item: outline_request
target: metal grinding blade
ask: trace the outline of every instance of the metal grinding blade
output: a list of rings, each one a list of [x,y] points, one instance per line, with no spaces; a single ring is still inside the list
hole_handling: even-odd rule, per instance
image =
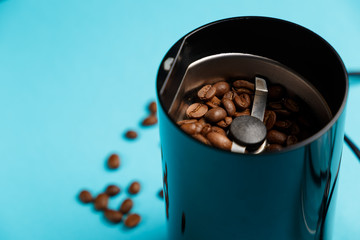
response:
[[[232,123],[230,127],[230,133],[235,141],[233,141],[231,151],[239,153],[251,152],[255,154],[261,153],[265,149],[266,143],[266,128],[263,122],[266,105],[268,91],[266,81],[259,77],[255,77],[255,94],[252,109],[251,116],[243,116],[235,118]],[[255,145],[257,147],[254,149]]]

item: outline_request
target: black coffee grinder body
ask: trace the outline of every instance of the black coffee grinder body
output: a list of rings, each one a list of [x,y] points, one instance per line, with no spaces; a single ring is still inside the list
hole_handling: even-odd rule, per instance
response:
[[[259,17],[239,17],[214,22],[194,30],[178,41],[168,52],[161,63],[157,78],[160,132],[162,155],[165,204],[169,239],[331,239],[331,232],[338,177],[341,160],[344,132],[345,108],[348,91],[348,80],[345,67],[335,50],[324,40],[313,32],[298,25],[278,19]],[[255,66],[251,74],[267,74],[269,78],[280,78],[287,72],[305,79],[308,84],[299,85],[297,94],[314,103],[317,116],[321,121],[321,129],[308,138],[279,152],[265,152],[258,154],[239,154],[210,147],[194,139],[181,130],[176,123],[182,108],[181,97],[195,80],[184,85],[182,82],[192,64],[210,56],[241,59],[250,66],[245,69],[250,69]],[[281,81],[291,87],[297,84],[290,78]],[[322,97],[313,100],[307,92],[312,92]],[[315,104],[323,99],[326,105]],[[258,59],[261,64],[256,66]]]

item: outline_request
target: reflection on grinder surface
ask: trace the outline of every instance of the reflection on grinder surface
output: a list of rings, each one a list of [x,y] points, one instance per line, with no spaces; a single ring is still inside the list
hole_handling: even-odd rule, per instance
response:
[[[306,230],[302,232],[302,238],[307,239],[312,236],[316,239],[323,239],[324,235],[324,225],[332,196],[337,181],[341,158],[341,151],[336,151],[335,145],[342,144],[341,136],[336,136],[337,134],[336,130],[332,131],[328,131],[322,138],[306,147],[305,152],[305,165],[301,193],[301,210],[303,218],[303,222]],[[331,151],[324,151],[324,149],[331,149]],[[339,135],[344,134],[341,131]]]

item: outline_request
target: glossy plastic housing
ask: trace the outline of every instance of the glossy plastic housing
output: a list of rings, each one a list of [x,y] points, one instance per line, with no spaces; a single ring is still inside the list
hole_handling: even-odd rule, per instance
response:
[[[348,91],[348,78],[343,62],[334,49],[323,39],[309,30],[296,24],[274,18],[258,17],[240,17],[217,21],[194,30],[181,39],[169,50],[159,68],[157,79],[157,87],[159,107],[159,120],[162,155],[164,190],[169,238],[173,240],[182,239],[301,239],[309,240],[322,239],[331,240],[331,228],[336,197],[336,189],[341,159],[344,135],[345,108]],[[169,103],[176,89],[171,89],[166,92],[161,91],[168,78],[183,74],[189,64],[201,58],[211,55],[230,52],[248,53],[273,59],[294,70],[314,85],[323,96],[331,110],[333,117],[323,128],[314,135],[301,143],[277,153],[263,153],[259,155],[233,153],[213,148],[203,144],[184,133],[168,115]],[[169,58],[173,58],[173,67],[177,64],[175,69],[164,68],[164,64]]]

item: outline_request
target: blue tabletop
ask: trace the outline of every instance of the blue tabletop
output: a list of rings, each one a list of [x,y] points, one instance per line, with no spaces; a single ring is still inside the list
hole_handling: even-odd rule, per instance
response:
[[[60,1],[38,0],[0,0],[0,239],[166,239],[164,202],[156,195],[162,186],[162,181],[158,126],[142,127],[140,122],[148,113],[146,107],[148,103],[156,98],[155,83],[157,68],[166,52],[180,37],[197,27],[212,21],[235,16],[261,15],[285,19],[307,27],[325,38],[339,53],[349,71],[360,71],[360,2],[356,0],[317,0],[290,1],[284,0],[262,1],[247,0],[203,1],[168,1],[64,0]],[[334,239],[360,239],[360,163],[348,147],[344,145],[334,229]],[[77,199],[80,189],[89,189],[94,195],[103,191],[108,184],[114,183],[121,187],[122,193],[110,200],[110,207],[117,208],[122,200],[129,196],[125,190],[133,179],[142,183],[141,193],[134,197],[134,212],[141,213],[142,221],[136,229],[124,229],[123,224],[115,225],[109,224],[100,212],[96,212],[91,205],[82,205]],[[360,95],[360,77],[351,77],[347,111],[346,130],[349,137],[360,145],[359,109]],[[118,153],[123,163],[117,171],[109,171],[105,165],[106,158],[113,153]],[[133,141],[126,140],[123,135],[128,128],[139,132],[139,138]]]

